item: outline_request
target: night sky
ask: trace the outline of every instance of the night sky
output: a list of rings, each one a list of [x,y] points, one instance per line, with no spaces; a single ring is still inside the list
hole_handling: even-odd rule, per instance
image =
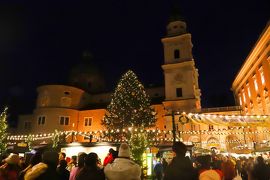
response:
[[[193,53],[196,65],[199,70],[199,83],[202,94],[202,107],[208,107],[234,105],[233,95],[230,89],[234,78],[242,64],[269,20],[270,8],[267,0],[257,0],[252,3],[247,1],[226,1],[222,2],[216,1],[191,1],[140,0],[72,1],[13,1],[8,0],[0,2],[0,78],[1,82],[0,95],[1,107],[8,105],[10,109],[10,122],[16,122],[16,114],[31,113],[35,105],[36,89],[39,85],[52,84],[67,84],[69,73],[74,66],[80,63],[83,51],[88,50],[93,54],[95,63],[103,70],[107,84],[107,90],[113,90],[121,75],[129,69],[133,70],[146,87],[149,84],[162,85],[164,80],[161,66],[163,62],[163,48],[160,39],[166,35],[166,26],[173,3],[181,9],[181,13],[186,21],[188,30],[192,34],[193,48]]]

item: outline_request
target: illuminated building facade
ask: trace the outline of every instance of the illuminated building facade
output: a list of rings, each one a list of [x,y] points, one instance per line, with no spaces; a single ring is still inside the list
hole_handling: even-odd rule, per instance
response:
[[[175,16],[169,20],[167,28],[167,35],[161,39],[164,47],[164,64],[162,67],[164,73],[165,87],[156,87],[146,88],[146,92],[150,97],[152,101],[152,107],[155,109],[157,118],[156,127],[150,129],[156,133],[155,141],[172,142],[172,116],[175,120],[176,132],[177,139],[189,144],[193,144],[199,148],[208,149],[215,148],[220,150],[233,152],[242,148],[254,148],[254,142],[262,142],[268,139],[269,131],[264,131],[264,129],[258,129],[243,125],[232,126],[229,122],[241,120],[240,113],[240,109],[236,107],[214,108],[206,110],[201,109],[200,100],[201,93],[199,88],[198,79],[199,74],[195,66],[195,62],[192,55],[192,47],[191,34],[186,31],[186,23],[180,16]],[[75,141],[82,142],[89,142],[89,135],[93,135],[93,142],[98,141],[103,141],[99,134],[106,133],[105,127],[101,125],[101,121],[104,117],[106,111],[106,107],[110,102],[110,93],[92,93],[91,88],[96,92],[98,91],[99,87],[103,87],[100,77],[95,75],[99,72],[95,69],[88,75],[94,74],[93,78],[89,78],[85,76],[89,70],[86,64],[82,64],[83,70],[77,69],[73,71],[78,73],[83,72],[83,76],[76,74],[70,85],[46,85],[38,87],[38,95],[36,107],[32,114],[19,116],[17,135],[35,134],[36,139],[40,138],[49,143],[48,136],[56,130],[67,133],[66,141],[71,142]],[[267,114],[269,107],[267,104],[268,90],[270,88],[269,65],[269,40],[270,30],[268,26],[241,70],[240,71],[233,85],[233,89],[236,95],[246,95],[242,97],[242,107],[247,107],[249,111],[245,113],[251,113],[249,96],[253,98],[254,113],[263,114]],[[181,112],[195,113],[189,117],[196,117],[194,121],[181,116]],[[12,139],[22,140],[26,137],[19,136]],[[262,107],[261,113],[258,112],[258,107]],[[251,59],[257,57],[260,61]],[[247,71],[249,66],[253,71]],[[257,103],[259,97],[261,104]],[[87,87],[83,91],[82,87]],[[216,123],[219,121],[223,123]]]
[[[23,115],[19,117],[18,134],[40,133],[40,134],[52,132],[56,129],[60,131],[69,131],[84,132],[104,130],[106,129],[101,125],[101,121],[104,117],[106,105],[110,103],[110,93],[99,93],[101,94],[92,93],[91,88],[97,91],[98,87],[103,87],[98,75],[98,70],[91,66],[87,69],[87,60],[90,60],[90,54],[85,54],[83,64],[73,70],[73,76],[71,85],[44,85],[37,88],[38,95],[36,107],[32,115]],[[198,74],[192,54],[192,49],[191,34],[186,32],[186,24],[181,17],[173,16],[168,24],[166,37],[161,39],[164,46],[164,65],[162,65],[165,78],[165,87],[155,87],[147,88],[146,91],[152,100],[152,105],[157,113],[157,118],[156,129],[167,130],[171,127],[171,122],[165,114],[169,111],[177,111],[196,112],[200,110],[200,97],[201,95],[198,83]],[[84,75],[88,73],[95,78],[89,78]],[[89,69],[94,69],[90,73]],[[79,139],[81,142],[85,139]]]
[[[269,95],[270,85],[270,24],[269,21],[264,30],[257,41],[238,73],[232,85],[232,90],[234,94],[235,98],[237,104],[241,106],[243,110],[243,114],[248,115],[270,115],[270,99]]]

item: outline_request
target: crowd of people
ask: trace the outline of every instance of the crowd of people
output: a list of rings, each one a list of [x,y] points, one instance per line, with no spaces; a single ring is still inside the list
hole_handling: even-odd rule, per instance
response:
[[[176,142],[172,148],[176,155],[169,164],[165,163],[157,163],[154,170],[156,175],[156,180],[174,180],[178,179],[193,180],[233,180],[237,177],[242,177],[239,179],[246,180],[270,180],[270,163],[261,156],[247,158],[245,157],[235,158],[231,156],[215,155],[217,154],[207,155],[202,155],[195,157],[190,158],[185,156],[187,150],[185,145],[181,142]]]
[[[92,152],[88,154],[82,152],[78,154],[78,157],[74,156],[70,158],[66,157],[66,154],[62,152],[58,153],[54,151],[47,151],[43,152],[39,151],[33,154],[28,163],[24,158],[20,158],[17,154],[11,154],[1,162],[0,173],[0,180],[85,180],[138,180],[142,179],[142,168],[131,159],[130,149],[127,143],[122,143],[117,151],[110,149],[108,154],[102,163],[96,153]],[[219,155],[206,155],[190,158],[185,156],[187,149],[185,145],[181,142],[177,142],[173,145],[172,149],[175,155],[169,164],[165,158],[164,158],[157,162],[153,169],[154,175],[151,179],[164,180],[232,180],[238,175],[244,180],[270,180],[270,167],[263,157],[259,156],[256,158],[246,158],[242,157],[237,159],[232,157],[227,157]]]
[[[132,179],[137,180],[141,179],[141,167],[129,158],[131,157],[129,145],[124,143],[119,146],[119,151],[117,151],[110,149],[107,157],[105,158],[103,163],[101,163],[100,159],[96,153],[92,152],[88,154],[82,152],[78,154],[78,158],[74,157],[68,158],[65,153],[62,152],[58,153],[54,151],[46,151],[44,152],[38,151],[31,157],[29,162],[26,162],[25,159],[21,158],[16,154],[11,154],[1,162],[0,171],[0,180],[92,180],[105,180]]]

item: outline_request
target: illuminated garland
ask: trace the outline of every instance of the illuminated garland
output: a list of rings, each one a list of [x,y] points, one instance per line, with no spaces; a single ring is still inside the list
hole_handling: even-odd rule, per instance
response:
[[[243,116],[239,115],[230,115],[210,114],[195,114],[191,113],[187,114],[183,113],[181,114],[183,115],[190,119],[193,123],[198,124],[207,124],[221,126],[265,126],[270,125],[270,115],[247,115]]]
[[[224,123],[219,124],[215,123],[219,126],[231,126],[236,117],[240,119],[251,118],[256,118],[252,121],[263,121],[269,123],[270,119],[270,115],[256,116],[252,115],[248,116],[233,115],[229,115],[207,114],[195,114],[191,113],[187,114],[183,113],[181,114],[190,118],[191,118],[192,122],[201,124],[203,120],[205,125],[207,120],[208,123],[210,118],[214,119],[218,119],[223,118],[228,120],[225,121],[231,120],[230,124],[225,123],[227,124],[224,125]],[[249,134],[268,133],[270,132],[269,130],[252,132],[223,132],[221,131],[238,130],[246,128],[250,128],[252,124],[249,123],[245,121],[242,122],[244,123],[240,126],[230,128],[226,129],[227,128],[219,129],[208,130],[188,131],[178,131],[179,133],[184,134],[214,134],[218,135],[231,134]],[[58,132],[62,135],[65,134],[75,133],[75,135],[78,134],[92,135],[109,134],[132,131],[138,131],[138,129],[131,127],[129,128],[123,129],[109,130],[111,131],[105,130],[99,130],[86,132],[66,131],[62,131]],[[146,129],[147,130],[139,130],[142,132],[153,133],[162,134],[170,134],[173,132],[170,130]],[[50,138],[55,134],[53,133],[46,133],[42,134],[38,133],[40,134],[32,134],[34,140]],[[28,137],[28,135],[12,135],[7,137],[8,140],[20,139],[18,140],[24,139]],[[177,114],[175,115],[179,114],[181,113],[175,113]],[[210,121],[213,122],[213,120]]]
[[[206,135],[204,134],[213,135],[236,135],[253,134],[270,133],[270,130],[257,131],[245,132],[226,132],[229,130],[236,130],[234,129],[224,129],[222,130],[208,130],[188,131],[178,131],[178,133],[183,134]],[[62,135],[64,134],[68,136],[72,135],[73,132],[74,134],[75,135],[83,135],[89,137],[91,136],[89,135],[95,135],[92,137],[95,137],[106,134],[117,133],[131,131],[130,129],[128,130],[123,129],[122,131],[118,129],[118,130],[115,131],[113,130],[109,132],[110,131],[101,131],[103,130],[86,132],[74,131],[62,131],[58,132]],[[33,140],[37,140],[50,138],[54,136],[54,133],[49,133],[47,134],[33,134]],[[161,135],[172,134],[172,131],[160,130],[145,130],[140,132],[154,133],[157,135]],[[20,140],[25,139],[29,136],[27,135],[12,135],[7,137],[7,140],[13,140],[18,139]],[[134,131],[136,132],[137,130],[135,129]]]
[[[78,135],[85,137],[90,138],[90,135],[92,135],[92,138],[98,140],[98,141],[111,142],[124,142],[128,141],[125,139],[121,139],[123,140],[117,139],[111,140],[105,137],[105,138],[102,137],[103,133],[109,132],[105,131],[93,131],[88,133],[86,132],[65,131],[63,132],[59,132],[59,134],[64,135],[65,133],[66,137],[73,135],[71,134]],[[270,131],[269,130],[265,130],[263,131],[243,132],[221,132],[201,131],[180,131],[180,134],[199,135],[206,135],[204,134],[211,135],[244,135],[253,134],[270,133]],[[152,132],[156,132],[156,136],[155,138],[149,139],[149,141],[154,142],[164,141],[165,142],[169,142],[173,141],[173,138],[159,137],[157,137],[158,135],[162,136],[171,135],[172,131],[151,130],[144,131],[149,133]],[[39,140],[50,139],[54,136],[54,133],[50,133],[48,134],[42,134],[32,135],[33,139],[33,141]],[[26,141],[29,136],[25,135],[16,135],[14,136],[10,136],[9,135],[8,140],[13,141]],[[235,143],[233,140],[231,141],[226,141],[226,143]],[[119,131],[114,131],[117,132],[121,132]]]
[[[187,118],[192,122],[196,124],[211,124],[221,126],[230,126],[234,125],[237,127],[218,129],[209,130],[187,131],[178,131],[176,132],[182,134],[195,135],[244,135],[253,134],[270,133],[270,130],[257,131],[253,131],[245,132],[244,129],[249,128],[253,125],[260,125],[263,123],[270,124],[270,115],[257,116],[251,115],[252,116],[229,115],[207,114],[195,114],[191,113],[187,114],[182,112],[181,115]],[[107,138],[103,138],[104,135],[111,134],[123,133],[132,132],[144,132],[157,135],[164,136],[166,137],[167,134],[171,135],[173,131],[169,130],[147,129],[143,130],[139,130],[133,127],[123,129],[109,130],[99,130],[87,132],[67,131],[60,131],[59,134],[61,135],[65,134],[67,137],[72,135],[80,135],[89,138],[91,135],[93,139],[97,139],[98,141],[117,142],[122,142],[127,141],[124,139],[121,140],[117,139],[111,140]],[[34,134],[30,135],[33,139],[33,141],[47,139],[54,137],[54,133],[47,133],[49,134],[43,133],[45,134]],[[7,140],[22,140],[26,141],[29,135],[12,135],[7,137]],[[172,141],[172,138],[155,138],[150,141]],[[243,132],[227,132],[229,131],[233,131],[235,130],[243,130]],[[181,113],[176,113],[177,115]]]

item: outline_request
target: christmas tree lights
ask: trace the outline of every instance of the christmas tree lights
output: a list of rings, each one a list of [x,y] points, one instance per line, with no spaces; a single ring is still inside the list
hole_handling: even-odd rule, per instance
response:
[[[149,97],[146,93],[143,85],[142,85],[133,71],[129,70],[123,75],[118,84],[112,97],[111,103],[107,106],[107,112],[104,119],[102,123],[108,131],[109,136],[112,136],[112,140],[120,140],[118,141],[128,140],[131,147],[131,151],[132,155],[136,162],[142,165],[142,155],[146,148],[149,144],[147,134],[142,131],[146,128],[153,127],[156,121],[155,114],[156,114],[153,108],[151,108],[151,102]],[[128,131],[119,131],[126,128],[128,128]]]
[[[0,155],[4,152],[6,151],[6,147],[7,145],[6,141],[7,135],[7,129],[8,127],[6,119],[7,117],[7,109],[6,107],[2,113],[1,112],[0,119]]]
[[[145,128],[154,126],[156,121],[154,109],[151,106],[150,98],[146,93],[143,85],[139,81],[137,77],[133,71],[129,70],[123,75],[118,84],[112,97],[111,103],[108,105],[104,120],[103,119],[102,123],[110,133],[112,130],[128,128],[129,127],[140,128],[144,129]],[[124,132],[118,132],[122,134]]]

